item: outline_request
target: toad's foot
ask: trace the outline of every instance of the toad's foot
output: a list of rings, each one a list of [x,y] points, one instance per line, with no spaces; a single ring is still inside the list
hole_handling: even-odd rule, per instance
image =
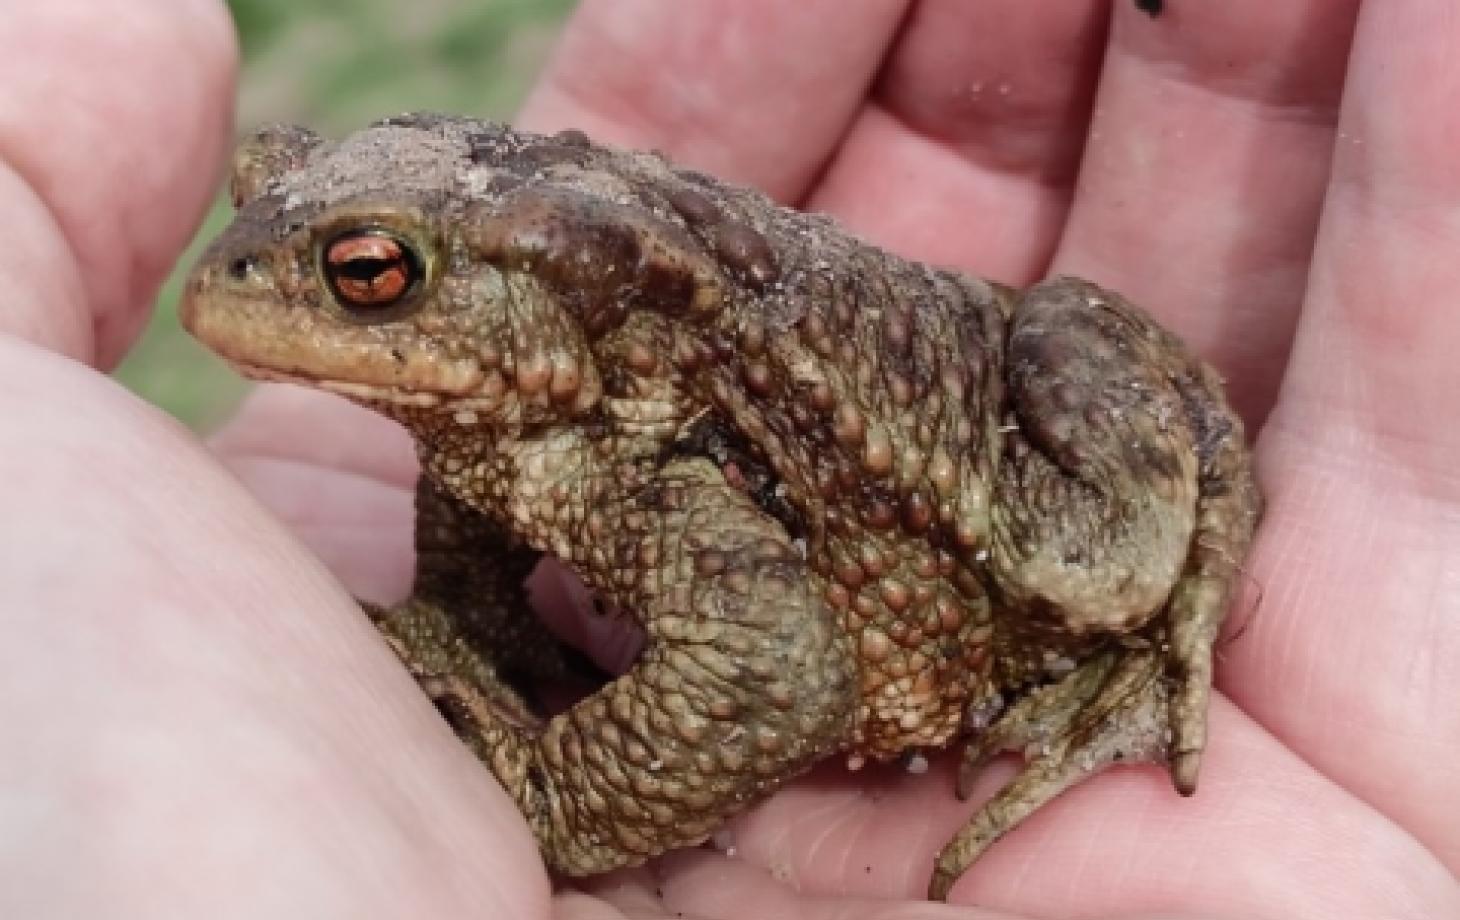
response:
[[[1188,718],[1204,721],[1205,706],[1193,712],[1173,703],[1186,697],[1179,684],[1166,676],[1166,656],[1158,649],[1112,647],[1085,662],[1059,681],[1024,696],[966,748],[958,779],[958,795],[966,799],[981,768],[999,752],[1021,751],[1027,761],[1022,771],[989,800],[940,852],[929,888],[929,898],[943,900],[966,868],[997,839],[1064,790],[1111,763],[1148,761],[1176,763],[1183,755],[1172,756],[1173,723]],[[1200,725],[1174,735],[1201,734]]]
[[[485,656],[461,629],[460,620],[436,602],[414,597],[392,608],[362,602],[362,607],[445,720],[461,735],[468,735],[467,728],[489,720],[528,729],[540,728],[543,720],[523,694],[502,675],[499,665]]]

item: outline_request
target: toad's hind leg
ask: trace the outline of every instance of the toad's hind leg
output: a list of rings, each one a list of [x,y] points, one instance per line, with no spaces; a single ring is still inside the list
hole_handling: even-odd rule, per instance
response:
[[[1010,649],[1100,648],[1057,681],[1026,694],[968,747],[959,787],[965,795],[980,765],[1003,749],[1024,752],[1025,770],[981,809],[940,855],[929,893],[942,898],[962,871],[994,840],[1062,790],[1111,762],[1145,760],[1167,763],[1179,791],[1193,792],[1206,733],[1206,712],[1212,677],[1212,649],[1260,507],[1239,421],[1228,407],[1215,374],[1141,312],[1117,296],[1084,282],[1061,278],[1032,288],[1016,303],[1007,348],[1007,398],[1012,424],[996,486],[990,566],[1005,615],[1000,624]],[[1040,681],[1038,661],[1021,662],[1012,651],[1008,685]]]

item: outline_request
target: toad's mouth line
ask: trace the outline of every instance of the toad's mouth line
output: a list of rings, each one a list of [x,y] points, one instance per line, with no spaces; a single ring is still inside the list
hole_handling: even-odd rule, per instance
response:
[[[414,389],[392,384],[375,384],[324,377],[298,370],[282,370],[277,367],[227,357],[228,364],[243,377],[262,382],[294,384],[333,393],[355,400],[377,403],[384,403],[409,408],[486,411],[490,412],[501,407],[504,398],[489,396],[466,396],[456,393],[422,389]]]
[[[228,362],[241,376],[263,382],[295,384],[334,393],[351,398],[384,402],[417,408],[438,408],[447,402],[446,397],[434,391],[411,390],[397,386],[367,384],[320,377],[297,371],[288,371],[230,358]]]

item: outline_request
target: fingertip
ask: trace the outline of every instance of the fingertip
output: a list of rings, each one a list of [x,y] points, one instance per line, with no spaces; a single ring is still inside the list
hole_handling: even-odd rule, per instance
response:
[[[518,122],[533,131],[577,126],[602,141],[633,147],[659,149],[684,164],[759,188],[786,202],[800,198],[858,111],[905,14],[906,0],[887,0],[846,5],[835,0],[806,0],[792,5],[771,0],[737,0],[667,5],[648,0],[586,0],[567,26],[542,80],[522,109]]]
[[[7,4],[0,8],[0,32],[8,52],[0,61],[0,82],[7,90],[0,102],[0,158],[17,180],[5,192],[7,201],[34,199],[16,233],[52,236],[50,243],[32,240],[28,251],[5,250],[0,272],[39,279],[18,308],[25,318],[8,317],[8,328],[105,368],[117,362],[145,320],[149,302],[199,220],[211,196],[232,132],[232,87],[237,61],[236,39],[225,7],[214,0],[128,3],[124,12],[99,0],[58,0],[48,4]],[[15,264],[12,260],[38,257],[44,261]]]

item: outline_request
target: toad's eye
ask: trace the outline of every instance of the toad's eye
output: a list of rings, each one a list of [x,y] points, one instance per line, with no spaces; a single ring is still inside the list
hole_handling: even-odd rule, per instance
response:
[[[401,303],[413,293],[421,281],[422,271],[420,259],[407,243],[385,231],[373,229],[348,231],[330,240],[322,250],[322,271],[335,297],[347,309],[362,313],[385,309]]]

